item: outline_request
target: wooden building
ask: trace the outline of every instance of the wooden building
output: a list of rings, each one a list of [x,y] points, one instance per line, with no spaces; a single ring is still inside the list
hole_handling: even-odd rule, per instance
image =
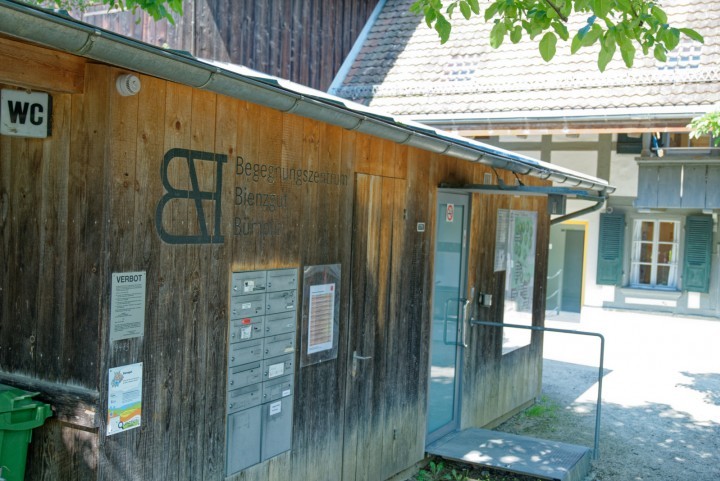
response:
[[[547,196],[553,181],[567,187],[563,195],[594,193],[601,200],[608,187],[605,181],[385,115],[340,99],[246,70],[214,65],[93,28],[64,16],[9,0],[0,0],[0,85],[2,92],[0,151],[0,382],[34,391],[54,408],[54,416],[33,432],[26,479],[83,480],[383,480],[414,465],[424,457],[426,444],[444,433],[472,426],[491,426],[534,401],[540,386],[542,337],[538,332],[512,349],[503,349],[503,329],[471,325],[471,318],[500,322],[524,318],[537,326],[543,323],[549,221]],[[526,268],[507,270],[508,251]],[[321,312],[314,302],[325,299],[333,310]],[[293,320],[271,333],[279,318]]]
[[[326,91],[370,18],[374,15],[378,0],[350,0],[327,2],[320,0],[184,0],[183,15],[174,14],[174,25],[166,20],[157,22],[141,11],[121,11],[102,5],[92,6],[73,12],[74,16],[87,23],[161,47],[185,51],[196,57],[240,64],[259,71],[317,89]]]

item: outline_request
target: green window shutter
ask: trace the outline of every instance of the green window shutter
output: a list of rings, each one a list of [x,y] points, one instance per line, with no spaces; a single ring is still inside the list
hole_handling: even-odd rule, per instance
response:
[[[709,291],[713,232],[713,220],[711,215],[699,215],[686,217],[685,232],[684,261],[683,274],[683,290],[706,293]]]
[[[596,283],[603,285],[620,285],[622,281],[625,222],[625,216],[622,214],[600,214],[600,229],[598,253],[598,261]]]

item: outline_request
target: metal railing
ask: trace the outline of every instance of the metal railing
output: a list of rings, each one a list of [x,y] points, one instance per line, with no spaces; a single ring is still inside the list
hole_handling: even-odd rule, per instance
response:
[[[564,270],[560,269],[553,275],[547,277],[547,285],[549,285],[549,282],[554,279],[559,277],[557,284],[557,289],[550,294],[546,296],[546,306],[550,304],[550,300],[555,297],[555,308],[553,309],[557,315],[559,315],[560,309],[560,295],[562,288],[562,279],[561,275]]]
[[[493,327],[503,327],[523,329],[545,332],[552,332],[587,336],[598,337],[600,340],[600,352],[598,376],[598,391],[596,407],[596,414],[594,440],[593,455],[593,459],[599,459],[599,448],[601,412],[602,394],[602,383],[604,368],[604,357],[605,339],[603,335],[598,333],[583,331],[552,328],[541,326],[528,326],[524,325],[500,323],[470,319],[470,325],[479,325]]]

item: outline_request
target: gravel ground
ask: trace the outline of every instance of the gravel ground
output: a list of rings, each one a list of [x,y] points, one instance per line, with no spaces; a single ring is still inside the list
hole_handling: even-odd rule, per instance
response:
[[[584,308],[582,317],[560,315],[559,320],[548,319],[547,327],[599,332],[605,336],[606,344],[599,460],[595,462],[591,479],[601,481],[720,481],[720,321],[716,320]],[[595,338],[549,333],[545,336],[543,388],[543,397],[537,406],[501,425],[498,430],[593,447],[599,352],[599,340]]]

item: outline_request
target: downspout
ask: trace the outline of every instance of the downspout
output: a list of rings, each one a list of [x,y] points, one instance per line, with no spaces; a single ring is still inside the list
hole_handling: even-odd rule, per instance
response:
[[[607,196],[606,195],[599,199],[596,204],[566,215],[551,219],[550,224],[552,226],[566,221],[601,209],[607,200]]]

